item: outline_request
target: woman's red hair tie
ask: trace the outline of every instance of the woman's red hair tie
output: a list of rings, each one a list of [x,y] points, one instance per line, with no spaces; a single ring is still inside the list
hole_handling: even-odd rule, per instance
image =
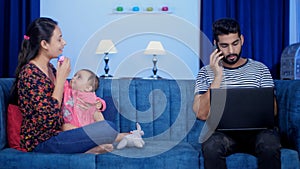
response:
[[[24,34],[24,38],[25,40],[29,40],[31,38],[29,36],[25,35]]]

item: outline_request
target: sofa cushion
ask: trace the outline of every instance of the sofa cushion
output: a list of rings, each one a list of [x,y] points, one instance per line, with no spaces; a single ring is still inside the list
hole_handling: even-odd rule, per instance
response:
[[[231,155],[226,158],[227,168],[234,169],[239,169],[243,168],[252,169],[256,169],[257,167],[257,158],[254,156],[249,154],[241,153],[236,153]],[[281,150],[281,163],[282,168],[292,169],[296,169],[300,166],[298,158],[298,152],[294,150],[283,148]],[[204,159],[202,155],[200,155],[200,161],[201,167],[199,168],[204,168]]]
[[[12,85],[14,81],[14,78],[1,78],[0,83],[0,149],[7,147],[7,133],[6,129],[7,125],[7,108],[10,94],[10,90]]]
[[[163,168],[173,168],[188,169],[195,168],[195,169],[200,167],[199,160],[199,152],[194,149],[191,145],[186,142],[161,141],[150,141],[146,139],[144,148],[139,149],[137,148],[127,148],[120,150],[114,150],[113,152],[104,154],[97,155],[96,160],[97,168],[114,169],[116,168],[129,169],[154,168],[156,169]]]
[[[95,169],[95,155],[93,154],[79,153],[81,154],[65,154],[45,153],[41,153],[27,152],[25,153],[11,148],[7,148],[0,151],[0,169],[28,169]]]
[[[300,145],[299,147],[300,137],[299,123],[300,119],[300,87],[299,89],[300,84],[300,80],[277,80],[276,82],[275,80],[276,92],[276,96],[278,108],[278,112],[279,126],[281,138],[281,142],[283,146],[289,148],[298,150],[299,153],[300,149]]]
[[[9,147],[22,151],[26,151],[20,147],[20,132],[22,121],[22,116],[21,111],[20,111],[18,106],[11,104],[9,104],[7,112],[7,135],[8,143]]]
[[[238,169],[242,168],[255,169],[257,168],[257,161],[255,156],[247,154],[241,153],[235,153],[237,154],[230,155],[230,156],[226,158],[227,166],[228,168],[233,169]],[[281,159],[282,165],[281,163],[282,168],[288,168],[295,169],[299,167],[298,153],[294,150],[282,148],[281,151]]]

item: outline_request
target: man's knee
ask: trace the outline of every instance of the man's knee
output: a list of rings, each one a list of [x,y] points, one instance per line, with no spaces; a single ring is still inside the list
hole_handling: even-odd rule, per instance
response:
[[[273,130],[267,130],[260,133],[257,138],[256,147],[256,152],[259,153],[269,154],[272,155],[280,153],[280,146],[281,148],[280,140],[279,136],[277,132]]]
[[[225,155],[225,154],[231,147],[233,143],[230,139],[231,138],[226,137],[223,133],[214,133],[207,141],[202,144],[202,149],[204,156],[210,156],[212,157],[221,155]]]

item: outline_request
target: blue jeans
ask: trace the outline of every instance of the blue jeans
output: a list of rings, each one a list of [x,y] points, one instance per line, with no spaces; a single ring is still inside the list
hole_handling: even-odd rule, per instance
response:
[[[247,153],[251,154],[256,156],[258,161],[258,169],[281,169],[281,158],[280,149],[281,145],[279,136],[276,130],[263,130],[261,131],[242,131],[220,132],[216,132],[206,141],[202,145],[202,149],[204,157],[204,161],[205,169],[226,169],[226,157],[234,153],[240,152]]]
[[[53,153],[82,153],[90,149],[102,144],[110,144],[114,142],[118,134],[113,123],[108,121],[100,121],[83,127],[71,130],[61,132],[57,135],[52,137],[46,141],[39,143],[37,147],[33,150],[34,152]]]

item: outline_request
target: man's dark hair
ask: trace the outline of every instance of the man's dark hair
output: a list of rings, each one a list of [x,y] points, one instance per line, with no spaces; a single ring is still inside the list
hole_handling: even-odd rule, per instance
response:
[[[218,36],[221,35],[227,35],[231,33],[238,33],[239,38],[241,34],[240,26],[239,23],[235,20],[231,18],[223,18],[218,20],[213,23],[213,36],[214,40],[219,41]]]

